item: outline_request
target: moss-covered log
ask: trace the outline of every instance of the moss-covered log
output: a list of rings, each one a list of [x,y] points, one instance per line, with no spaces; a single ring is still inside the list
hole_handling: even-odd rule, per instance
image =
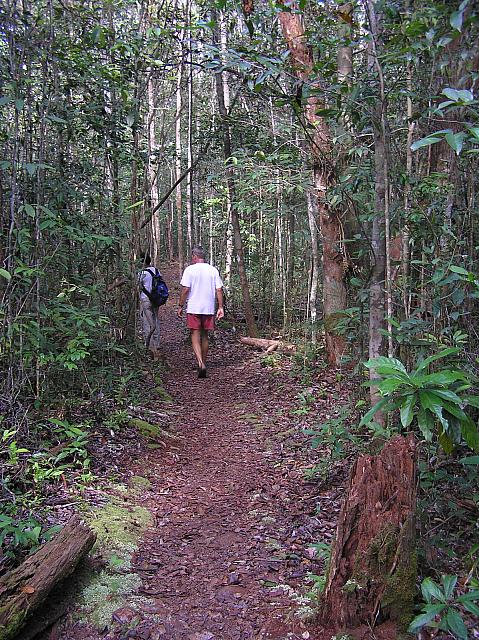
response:
[[[75,515],[55,538],[45,544],[35,553],[29,557],[17,568],[8,573],[0,579],[0,640],[9,640],[17,635],[24,624],[33,611],[45,600],[52,589],[58,582],[72,573],[80,560],[91,548],[95,541],[95,533],[81,520]]]
[[[413,438],[396,437],[387,443],[379,455],[360,457],[352,469],[347,493],[339,518],[336,540],[333,547],[329,571],[320,614],[322,623],[335,629],[350,630],[363,625],[375,626],[384,622],[394,622],[398,631],[398,638],[412,619],[416,574],[415,532],[416,474],[416,460],[415,443]]]

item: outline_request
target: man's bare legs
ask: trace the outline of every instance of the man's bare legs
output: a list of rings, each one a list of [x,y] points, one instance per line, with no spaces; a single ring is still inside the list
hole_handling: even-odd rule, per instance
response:
[[[202,347],[202,330],[198,329],[191,329],[191,337],[192,347],[197,360],[199,369],[204,369],[205,367],[203,358]]]
[[[209,345],[209,335],[207,330],[203,329],[201,329],[201,350],[203,363],[203,367],[206,368],[206,363]]]
[[[201,377],[205,377],[206,373],[206,361],[209,345],[208,331],[203,329],[191,329],[191,337],[192,347],[198,363],[198,367],[202,373]]]

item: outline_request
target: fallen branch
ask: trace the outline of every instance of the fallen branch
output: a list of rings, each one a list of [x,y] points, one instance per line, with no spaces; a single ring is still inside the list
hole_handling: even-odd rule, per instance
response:
[[[266,339],[246,337],[241,337],[240,340],[241,343],[246,345],[265,350],[267,354],[268,354],[274,351],[284,352],[288,353],[292,353],[296,351],[295,345],[283,342],[284,341]]]
[[[46,543],[35,553],[29,557],[17,568],[9,572],[0,579],[0,640],[9,640],[17,635],[31,613],[43,603],[54,586],[73,572],[81,558],[86,555],[95,542],[95,534],[78,516],[74,516],[54,539]]]

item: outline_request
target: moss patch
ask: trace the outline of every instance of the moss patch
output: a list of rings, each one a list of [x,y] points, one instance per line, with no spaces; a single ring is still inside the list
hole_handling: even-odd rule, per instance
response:
[[[97,535],[97,541],[94,548],[114,550],[115,549],[125,549],[133,551],[137,549],[137,543],[143,532],[152,523],[152,516],[148,510],[139,506],[132,506],[128,507],[118,504],[118,501],[113,501],[85,516],[90,526]]]
[[[137,493],[143,491],[143,490],[151,488],[151,481],[144,477],[140,476],[133,476],[128,480],[128,485],[133,492]]]
[[[98,537],[94,549],[106,565],[98,574],[86,573],[81,581],[78,618],[101,629],[110,624],[112,613],[127,604],[131,608],[138,611],[146,602],[151,603],[148,599],[134,595],[141,583],[141,576],[130,572],[132,554],[137,550],[139,540],[153,520],[149,511],[142,507],[125,503],[120,498],[114,498],[104,506],[86,514],[85,518]],[[143,488],[149,485],[148,479],[138,476],[133,476],[128,483],[134,485],[130,490],[133,494],[136,488]],[[127,498],[129,491],[127,487],[121,486],[122,491]],[[116,485],[115,490],[120,490]]]
[[[172,435],[163,429],[158,425],[150,423],[144,420],[137,418],[131,418],[129,421],[129,425],[137,429],[140,433],[142,435],[147,438],[156,439],[175,438]]]
[[[87,617],[89,622],[101,629],[110,624],[112,615],[115,611],[124,605],[128,596],[138,589],[141,584],[141,578],[136,574],[129,573],[121,575],[102,571],[99,575],[95,577],[89,585],[84,588],[81,597],[83,612]],[[131,607],[131,601],[128,597],[128,603]]]

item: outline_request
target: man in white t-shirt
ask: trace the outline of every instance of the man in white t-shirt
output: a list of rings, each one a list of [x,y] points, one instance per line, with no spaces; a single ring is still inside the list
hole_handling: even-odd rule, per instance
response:
[[[181,318],[183,314],[183,307],[188,297],[187,312],[187,326],[190,330],[193,350],[198,363],[198,378],[206,378],[206,360],[209,346],[208,331],[214,329],[215,311],[215,302],[218,301],[218,308],[216,312],[216,319],[224,318],[223,297],[223,284],[217,268],[205,262],[205,252],[202,247],[198,246],[192,249],[192,264],[185,269],[181,280],[181,291],[177,315]]]
[[[150,256],[146,254],[142,258],[143,269],[139,272],[138,277],[140,292],[140,314],[143,336],[146,348],[156,356],[159,348],[160,336],[160,324],[158,316],[158,308],[153,305],[149,297],[147,292],[151,292],[153,275],[161,272],[155,267],[151,266],[151,260]]]

